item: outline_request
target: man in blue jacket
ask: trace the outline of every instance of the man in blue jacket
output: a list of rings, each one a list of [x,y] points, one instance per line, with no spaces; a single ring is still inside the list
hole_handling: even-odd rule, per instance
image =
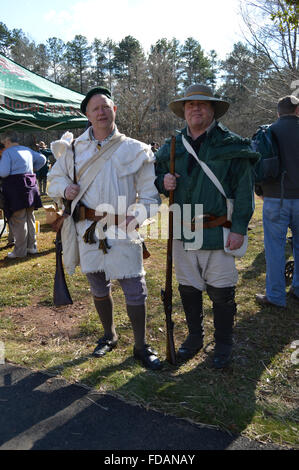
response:
[[[34,210],[43,206],[40,197],[34,172],[42,167],[46,161],[46,157],[20,144],[16,133],[9,131],[2,136],[2,142],[6,145],[0,161],[0,175],[3,179],[3,193],[5,197],[5,206],[4,211],[15,238],[15,246],[13,251],[8,253],[8,258],[19,258],[26,257],[28,253],[33,254],[37,253]]]

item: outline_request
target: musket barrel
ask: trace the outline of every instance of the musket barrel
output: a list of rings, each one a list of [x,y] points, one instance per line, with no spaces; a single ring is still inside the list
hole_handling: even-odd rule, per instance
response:
[[[167,332],[166,345],[166,358],[171,364],[176,365],[176,356],[173,335],[173,330],[174,324],[171,317],[172,313],[172,257],[173,235],[173,212],[172,207],[174,200],[174,191],[169,191],[169,220],[167,248],[166,267],[166,278],[165,289],[163,297],[164,306],[166,318],[166,328]],[[175,176],[175,137],[171,136],[170,157],[170,173]]]

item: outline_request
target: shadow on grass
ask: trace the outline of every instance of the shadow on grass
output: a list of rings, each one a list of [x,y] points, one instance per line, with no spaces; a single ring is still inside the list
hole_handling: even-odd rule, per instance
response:
[[[201,450],[222,450],[234,446],[234,436],[221,432],[211,427],[203,427],[138,406],[132,406],[110,395],[97,393],[89,388],[66,383],[63,381],[39,372],[35,373],[22,368],[5,365],[0,377],[4,383],[0,390],[0,401],[6,403],[0,416],[0,450],[28,449],[51,450],[110,450],[115,451],[126,450],[126,455],[130,455],[130,450],[162,450],[175,451],[188,449]],[[104,368],[100,374],[112,372],[129,368],[132,360],[128,359],[118,366]],[[240,449],[248,447],[248,442],[244,440],[235,447]],[[250,448],[260,448],[251,443]],[[140,374],[146,378],[148,373]]]
[[[113,393],[130,402],[140,403],[146,407],[172,414],[180,418],[187,418],[199,423],[216,426],[227,431],[224,441],[214,441],[214,448],[230,448],[236,439],[252,422],[259,415],[270,422],[272,418],[271,411],[272,402],[266,396],[261,400],[261,392],[257,402],[257,387],[272,365],[278,355],[294,340],[299,339],[294,336],[297,330],[296,315],[299,310],[299,304],[294,300],[288,298],[288,308],[284,310],[268,307],[257,310],[255,314],[248,314],[245,307],[237,317],[235,328],[234,354],[232,364],[228,369],[221,371],[211,369],[211,352],[207,347],[192,361],[174,367],[165,362],[163,370],[159,372],[151,372],[142,368],[136,373],[135,361],[132,357],[131,346],[127,351],[128,357],[122,362],[111,365],[85,354],[73,360],[64,362],[46,371],[52,375],[59,375],[68,369],[78,367],[86,362],[88,366],[80,382],[96,389],[100,387],[106,377],[127,373],[128,380]],[[146,448],[137,442],[136,429],[141,436],[148,424],[146,414],[143,414],[144,423],[133,424],[137,416],[129,417],[124,410],[124,416],[119,416],[117,423],[113,421],[115,428],[109,420],[95,426],[95,438],[97,444],[85,442],[86,448],[106,448],[100,446],[108,445],[107,449]],[[65,439],[67,431],[82,420],[88,427],[88,420],[93,421],[93,407],[80,410],[63,423],[59,423],[55,429],[48,429],[33,448],[45,448],[48,442],[55,442],[59,449],[59,439]],[[39,423],[38,419],[44,420],[72,405],[72,399],[56,403],[60,395],[54,391],[49,397],[50,402],[54,402],[53,409],[47,412],[38,410],[38,417],[26,415],[28,428]],[[161,435],[160,422],[157,429],[150,429],[162,438],[161,446],[166,442],[175,449],[199,449],[201,444],[191,443],[189,448],[184,441],[178,444],[179,432],[169,440],[167,434]],[[294,411],[273,415],[273,429],[279,421],[285,426],[294,426]],[[255,273],[262,272],[263,253],[258,253],[252,264]],[[28,397],[29,411],[33,393],[38,400],[45,400],[38,390],[32,389]],[[127,432],[127,444],[123,442],[114,448],[117,431],[120,439]],[[14,434],[13,426],[10,432],[13,437],[26,428],[19,423]],[[100,436],[105,422],[107,427],[101,442]],[[106,435],[111,437],[110,444],[107,444]],[[110,354],[117,355],[117,348]],[[32,382],[25,380],[25,387]],[[21,388],[16,388],[16,392],[21,393]],[[195,426],[194,435],[199,430]],[[73,393],[71,384],[68,390]],[[268,396],[273,399],[273,392]],[[130,412],[134,415],[134,409]]]
[[[162,371],[152,372],[140,367],[140,373],[136,373],[136,366],[130,350],[126,359],[119,363],[108,365],[86,354],[69,361],[65,361],[45,371],[52,376],[59,375],[69,368],[78,367],[86,362],[88,367],[80,382],[92,388],[77,388],[73,383],[50,389],[42,385],[50,378],[45,374],[33,374],[15,383],[9,382],[9,376],[6,377],[6,386],[0,389],[1,401],[16,401],[14,405],[6,408],[2,418],[6,423],[0,432],[0,446],[16,445],[29,434],[33,438],[32,449],[61,448],[76,449],[195,449],[231,449],[240,435],[251,423],[257,410],[266,419],[272,420],[271,409],[266,398],[264,402],[256,401],[256,387],[262,376],[280,352],[293,341],[296,324],[294,308],[299,305],[290,299],[286,312],[268,307],[249,317],[241,316],[235,326],[234,358],[231,367],[223,371],[211,370],[211,351],[202,351],[197,358],[203,360],[187,370],[184,364],[172,366],[165,362]],[[127,372],[128,381],[112,393],[132,403],[146,405],[142,408],[129,406],[108,394],[92,396],[92,389],[99,388],[105,378]],[[158,413],[152,409],[172,414],[179,418],[187,417],[196,423],[206,423],[207,427],[199,426]],[[292,421],[293,415],[287,412],[280,415],[281,421]],[[87,398],[80,406],[78,401]],[[117,348],[110,354],[117,355]],[[277,415],[273,422],[277,425]],[[219,431],[211,425],[225,431]],[[92,371],[90,366],[96,364]],[[15,420],[10,417],[15,414]]]
[[[12,264],[10,265],[23,263],[33,259],[37,259],[41,257],[49,254],[55,252],[55,246],[52,247],[54,248],[41,251],[35,254],[28,254],[26,257],[22,258],[7,258],[7,256],[4,257],[1,261],[5,263],[5,265]]]
[[[266,269],[265,250],[263,249],[262,251],[257,254],[252,263],[242,274],[240,272],[240,277],[244,279],[254,279],[260,275],[261,273],[265,273]],[[291,243],[289,239],[287,239],[285,252],[286,264],[288,261],[290,257],[292,262],[292,256],[293,256]]]
[[[265,254],[264,249],[263,251],[257,254],[252,263],[242,274],[240,272],[240,277],[244,279],[254,279],[260,275],[261,273],[265,272],[266,267],[265,262]]]
[[[256,414],[271,421],[271,402],[266,399],[257,401],[256,388],[264,373],[271,369],[273,360],[295,339],[296,323],[294,308],[298,308],[296,301],[289,300],[289,307],[284,311],[270,307],[259,310],[253,317],[241,316],[236,323],[233,361],[230,367],[224,370],[215,370],[211,368],[212,351],[202,351],[197,358],[203,360],[187,370],[183,363],[173,367],[165,361],[163,371],[156,372],[148,371],[142,368],[140,373],[136,374],[113,393],[130,402],[134,401],[163,412],[168,411],[180,418],[189,418],[195,422],[215,426],[227,432],[227,447],[251,424]],[[103,378],[136,367],[134,359],[130,356],[121,363],[112,365],[101,365],[101,359],[95,359],[85,355],[72,361],[68,361],[55,367],[56,373],[62,373],[65,369],[78,366],[89,360],[97,361],[98,367],[82,376],[81,383],[96,388],[100,386]],[[294,412],[280,415],[274,414],[273,429],[279,420],[285,427],[288,420],[290,427],[294,424]],[[48,373],[54,374],[54,370],[49,368]],[[112,354],[118,354],[116,349]]]

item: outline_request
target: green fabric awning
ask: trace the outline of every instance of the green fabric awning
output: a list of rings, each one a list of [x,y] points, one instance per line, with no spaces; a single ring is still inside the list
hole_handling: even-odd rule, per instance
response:
[[[80,105],[85,95],[81,94],[59,85],[32,72],[0,54],[0,131],[11,129],[24,131],[31,130],[72,129],[86,127],[87,121],[86,117],[80,112]]]

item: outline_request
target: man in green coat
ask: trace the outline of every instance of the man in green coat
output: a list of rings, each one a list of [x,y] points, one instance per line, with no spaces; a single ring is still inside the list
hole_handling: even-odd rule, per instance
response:
[[[175,230],[176,234],[173,241],[173,255],[177,280],[188,327],[188,335],[178,351],[179,360],[186,360],[194,356],[203,346],[204,331],[203,326],[202,293],[205,289],[213,304],[215,346],[213,364],[216,368],[226,367],[230,362],[232,350],[234,318],[236,314],[235,291],[238,276],[233,252],[242,246],[254,208],[253,177],[252,167],[260,155],[251,150],[250,141],[235,134],[223,126],[218,120],[229,109],[229,103],[214,96],[210,88],[203,85],[193,85],[188,87],[183,98],[177,99],[170,103],[169,107],[178,116],[186,120],[187,125],[176,137],[175,160],[175,176],[169,173],[170,147],[170,139],[156,152],[156,185],[160,193],[167,195],[174,189],[174,202],[182,215],[186,209],[191,210],[190,229],[194,234],[194,242],[196,238],[202,240],[201,247],[186,238],[185,221],[174,216],[175,223],[181,224],[181,230]],[[194,157],[193,152],[212,172],[222,186],[225,196],[220,192],[219,188]],[[226,197],[234,200],[232,216],[228,218]],[[231,227],[224,247],[224,227]],[[202,214],[198,220],[197,206],[201,204]],[[202,225],[193,222],[201,219]],[[200,230],[201,237],[195,237]],[[187,150],[188,143],[192,148]]]

